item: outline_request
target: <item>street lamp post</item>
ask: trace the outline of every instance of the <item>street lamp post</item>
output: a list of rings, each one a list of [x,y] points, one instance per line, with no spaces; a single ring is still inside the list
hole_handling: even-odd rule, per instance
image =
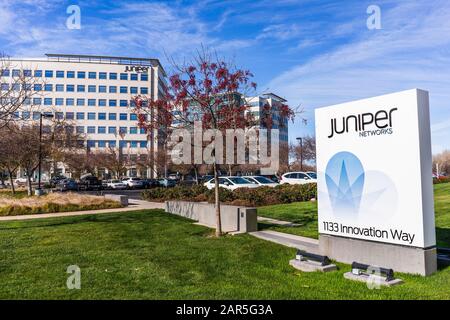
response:
[[[303,139],[300,137],[295,138],[299,141],[300,149],[300,171],[303,171]]]
[[[38,174],[38,187],[35,193],[39,196],[43,194],[41,187],[41,177],[42,157],[42,136],[43,118],[49,119],[54,117],[53,114],[49,114],[41,113],[40,116],[39,138],[39,155]]]

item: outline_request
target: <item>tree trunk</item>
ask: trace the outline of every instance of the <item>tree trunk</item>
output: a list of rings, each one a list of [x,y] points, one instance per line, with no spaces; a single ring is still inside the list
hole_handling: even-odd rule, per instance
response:
[[[27,186],[28,196],[32,196],[33,194],[31,178],[31,175],[29,171],[27,169]]]
[[[199,185],[198,173],[198,169],[197,166],[194,165],[194,171],[196,184]]]
[[[214,169],[215,189],[215,202],[216,222],[216,237],[220,237],[222,234],[221,218],[220,213],[220,204],[219,191],[219,187],[218,172],[216,163],[214,163]]]
[[[13,178],[13,174],[12,170],[8,169],[8,172],[10,180],[11,187],[11,191],[13,195],[15,194],[15,190]]]

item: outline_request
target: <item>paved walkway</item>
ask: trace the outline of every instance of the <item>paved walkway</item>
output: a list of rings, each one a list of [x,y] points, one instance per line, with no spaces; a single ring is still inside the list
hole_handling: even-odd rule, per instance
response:
[[[129,199],[129,206],[123,208],[107,209],[93,210],[89,210],[69,212],[54,213],[38,214],[28,215],[8,216],[4,216],[0,217],[0,221],[28,220],[33,219],[51,218],[58,217],[64,217],[86,215],[92,215],[106,213],[113,213],[135,211],[139,210],[156,209],[164,209],[166,204],[162,203],[150,202],[141,200]]]
[[[287,227],[293,227],[300,226],[300,224],[293,223],[288,221],[278,220],[270,218],[258,216],[257,218],[258,222],[263,223],[265,223],[277,225]]]
[[[304,250],[311,253],[319,254],[319,241],[315,239],[279,232],[268,230],[264,231],[258,231],[250,233],[252,235],[258,238],[280,244],[285,246],[294,248]]]

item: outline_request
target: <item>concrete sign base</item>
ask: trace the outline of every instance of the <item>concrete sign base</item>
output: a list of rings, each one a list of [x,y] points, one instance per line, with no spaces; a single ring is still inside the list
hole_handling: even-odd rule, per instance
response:
[[[378,267],[391,268],[396,272],[400,272],[420,275],[425,276],[432,274],[437,270],[437,259],[436,248],[424,249],[383,243],[321,234],[319,237],[319,250],[321,255],[325,255],[334,260],[344,263],[350,264],[354,261]]]
[[[344,274],[344,278],[355,281],[358,281],[367,283],[371,283],[375,285],[379,284],[381,286],[392,286],[404,283],[401,279],[395,279],[388,281],[385,280],[385,278],[374,275],[356,275],[351,272],[348,272]]]
[[[296,269],[305,272],[325,272],[336,271],[337,269],[336,265],[332,264],[327,265],[323,266],[316,262],[312,261],[302,261],[294,259],[290,260],[289,264]]]

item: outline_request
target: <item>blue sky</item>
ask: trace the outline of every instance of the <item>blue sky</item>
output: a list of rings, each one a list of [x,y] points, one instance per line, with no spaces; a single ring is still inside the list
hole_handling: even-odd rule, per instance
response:
[[[287,98],[292,106],[301,105],[305,112],[301,115],[309,121],[305,126],[300,119],[290,126],[290,139],[313,132],[313,108],[417,87],[430,91],[433,149],[435,153],[450,148],[450,3],[446,0],[384,0],[356,0],[334,1],[310,0],[251,1],[243,0],[160,1],[116,0],[63,1],[59,0],[0,0],[0,50],[11,56],[38,57],[46,53],[61,53],[115,55],[159,58],[164,65],[167,56],[181,59],[203,45],[216,50],[228,60],[232,60],[239,66],[252,70],[260,91],[268,90]],[[73,3],[81,7],[81,30],[68,30],[65,24],[67,17],[66,8]],[[378,5],[381,9],[381,30],[369,30],[366,26],[368,5]]]

